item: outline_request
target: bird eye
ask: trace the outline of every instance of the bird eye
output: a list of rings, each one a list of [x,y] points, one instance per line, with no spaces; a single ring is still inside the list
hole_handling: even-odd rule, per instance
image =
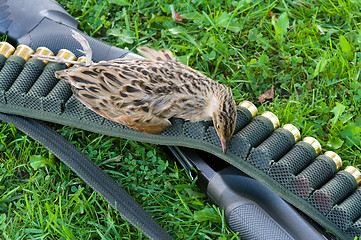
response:
[[[220,129],[220,125],[218,123],[216,127],[218,128],[216,129]]]

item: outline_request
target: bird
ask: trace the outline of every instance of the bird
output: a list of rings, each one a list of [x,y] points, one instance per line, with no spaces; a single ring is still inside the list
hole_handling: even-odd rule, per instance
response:
[[[158,134],[171,126],[170,118],[180,118],[191,122],[212,120],[213,124],[221,143],[223,154],[227,149],[227,141],[233,136],[237,114],[236,106],[231,89],[227,86],[213,80],[202,73],[182,63],[178,62],[170,50],[157,50],[143,46],[136,50],[146,58],[122,58],[94,63],[90,61],[91,55],[90,45],[76,31],[73,35],[82,46],[86,55],[87,61],[79,66],[69,68],[54,72],[56,77],[69,83],[75,97],[89,109],[110,120],[140,131],[151,134]],[[51,62],[55,57],[46,57]],[[40,60],[41,56],[32,55]],[[57,58],[57,62],[64,61]]]

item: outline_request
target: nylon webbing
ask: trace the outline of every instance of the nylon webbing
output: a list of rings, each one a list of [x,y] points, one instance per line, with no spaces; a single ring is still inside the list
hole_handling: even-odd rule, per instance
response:
[[[37,62],[35,58],[25,63],[15,56],[10,56],[0,71],[0,112],[52,122],[106,135],[139,141],[164,145],[190,147],[208,152],[222,159],[267,186],[285,200],[302,211],[319,224],[343,239],[352,239],[346,232],[341,229],[325,215],[317,210],[306,200],[296,195],[268,174],[266,168],[271,166],[273,159],[267,159],[266,165],[260,164],[268,156],[272,155],[268,148],[257,149],[255,148],[273,134],[273,125],[270,120],[260,115],[252,119],[252,114],[246,109],[240,106],[237,110],[236,128],[235,133],[228,145],[228,154],[223,154],[220,142],[212,122],[189,122],[179,119],[170,119],[172,126],[158,135],[146,134],[132,129],[104,118],[84,106],[73,96],[69,85],[63,81],[56,79],[54,73],[60,68],[55,64],[49,64],[45,66],[42,73],[38,71],[39,64],[43,66],[43,62]],[[277,137],[272,145],[282,144],[274,149],[285,154],[292,145],[292,136],[286,136],[279,132],[281,138]],[[38,78],[34,78],[34,74],[40,74]],[[262,170],[256,167],[262,165]],[[248,159],[252,155],[252,162]]]
[[[151,239],[173,239],[146,211],[114,181],[104,172],[88,158],[73,145],[60,135],[47,126],[33,119],[13,115],[9,115],[0,113],[0,119],[6,122],[11,123],[17,128],[25,133],[43,145],[72,170],[91,187],[97,192],[102,195],[105,200],[123,217],[130,223]]]

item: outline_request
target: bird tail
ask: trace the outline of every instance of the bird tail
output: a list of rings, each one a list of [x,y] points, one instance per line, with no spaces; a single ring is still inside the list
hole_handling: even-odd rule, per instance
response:
[[[151,48],[146,47],[142,46],[137,48],[137,51],[147,58],[150,59],[160,61],[176,61],[176,59],[173,55],[171,51],[167,49],[158,51]]]

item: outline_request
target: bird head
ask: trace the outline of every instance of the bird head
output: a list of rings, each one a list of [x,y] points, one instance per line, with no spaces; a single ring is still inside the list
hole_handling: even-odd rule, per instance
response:
[[[237,112],[236,111],[236,107],[231,90],[229,88],[225,88],[228,89],[223,94],[219,95],[219,103],[213,114],[212,118],[214,126],[219,137],[221,142],[222,148],[224,153],[226,153],[227,147],[227,141],[232,137],[235,127],[236,116]]]

